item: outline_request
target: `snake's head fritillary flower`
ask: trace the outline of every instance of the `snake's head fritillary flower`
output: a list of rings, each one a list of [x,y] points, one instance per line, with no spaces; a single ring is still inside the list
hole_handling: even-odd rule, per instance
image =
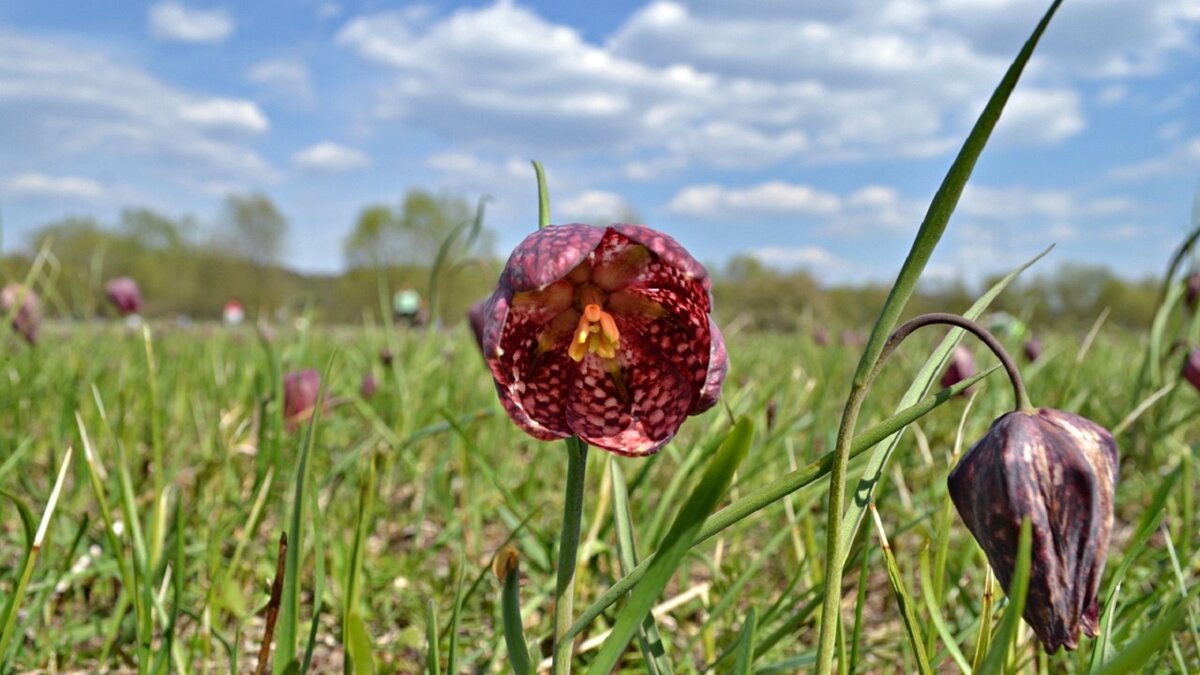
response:
[[[575,224],[543,228],[531,234],[514,250],[484,311],[482,347],[504,408],[519,427],[541,440],[575,435],[592,445],[628,456],[652,455],[674,436],[686,417],[707,410],[717,402],[728,364],[722,335],[709,315],[711,307],[710,280],[703,266],[672,238],[642,225],[616,224],[606,227]]]
[[[948,476],[949,492],[959,514],[984,551],[995,574],[1007,592],[1015,567],[1021,521],[1028,517],[1032,524],[1032,540],[1030,581],[1023,615],[1049,654],[1063,646],[1075,650],[1080,629],[1090,637],[1097,635],[1099,612],[1097,592],[1104,567],[1113,524],[1114,492],[1118,474],[1118,454],[1114,438],[1106,429],[1085,418],[1059,410],[1042,408],[1008,413],[995,421],[985,436],[974,445]]]
[[[1024,355],[1030,363],[1036,362],[1041,355],[1042,351],[1042,346],[1039,339],[1035,336],[1033,336],[1026,341],[1023,346]]]
[[[828,330],[823,326],[817,326],[813,331],[813,342],[818,346],[824,347],[829,343],[829,337]]]
[[[319,372],[315,369],[304,370],[287,373],[284,378],[284,416],[288,423],[289,428],[293,428],[308,418],[315,406],[320,392],[321,380]]]
[[[19,284],[9,284],[0,291],[0,320],[13,313],[11,325],[13,330],[22,335],[31,346],[36,343],[41,318],[39,302],[34,291]]]
[[[138,313],[142,306],[142,300],[137,283],[131,277],[117,277],[109,281],[105,287],[106,294],[108,298],[122,315],[126,316]]]
[[[1182,374],[1183,378],[1199,391],[1200,389],[1200,347],[1189,351],[1188,355],[1183,365]]]
[[[940,381],[942,387],[947,388],[974,375],[976,371],[974,360],[970,351],[964,346],[960,344],[955,346],[952,352],[950,360],[944,372]],[[960,394],[969,395],[970,387]]]

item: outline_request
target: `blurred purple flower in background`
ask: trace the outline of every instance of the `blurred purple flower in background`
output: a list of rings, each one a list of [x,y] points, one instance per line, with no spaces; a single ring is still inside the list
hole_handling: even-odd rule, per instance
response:
[[[105,285],[105,291],[108,298],[122,315],[126,316],[138,313],[142,306],[142,300],[137,283],[130,277],[123,276],[112,279]]]
[[[14,331],[22,335],[30,345],[36,344],[41,318],[38,298],[32,289],[16,283],[5,286],[0,293],[0,320],[12,314],[11,326]]]

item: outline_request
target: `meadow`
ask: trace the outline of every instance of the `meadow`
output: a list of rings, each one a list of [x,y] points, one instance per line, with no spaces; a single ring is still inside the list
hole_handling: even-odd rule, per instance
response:
[[[464,326],[443,332],[281,327],[268,342],[247,328],[150,326],[144,330],[97,324],[50,327],[38,348],[6,351],[0,402],[0,484],[4,489],[0,585],[8,599],[17,585],[26,533],[14,504],[25,504],[38,521],[61,469],[64,480],[4,656],[8,672],[252,672],[258,661],[282,533],[288,532],[298,565],[292,635],[276,623],[275,641],[290,640],[316,673],[343,670],[346,653],[358,655],[359,672],[418,672],[436,666],[448,672],[507,672],[500,581],[492,574],[493,555],[509,544],[520,558],[519,605],[534,660],[550,655],[556,553],[566,461],[564,446],[525,437],[503,414],[476,345]],[[1198,393],[1185,383],[1170,389],[1133,423],[1123,422],[1140,402],[1132,399],[1146,337],[1099,325],[1094,335],[1043,335],[1044,355],[1023,369],[1031,398],[1040,405],[1072,409],[1117,432],[1122,461],[1110,562],[1103,585],[1106,645],[1084,640],[1079,652],[1046,657],[1026,627],[1012,651],[1010,665],[1031,672],[1095,672],[1100,651],[1121,652],[1190,594],[1189,622],[1177,626],[1147,664],[1147,672],[1188,672],[1197,662],[1195,603],[1200,544],[1194,513]],[[756,430],[723,507],[818,459],[830,449],[857,349],[818,345],[804,335],[727,335],[732,362],[722,405],[687,422],[674,442],[648,460],[593,451],[588,458],[575,608],[587,608],[622,575],[620,535],[630,536],[642,552],[655,551],[734,418],[750,420]],[[994,371],[968,397],[953,397],[908,428],[874,496],[883,530],[868,522],[858,532],[847,571],[844,650],[859,672],[917,672],[904,618],[911,611],[934,671],[956,670],[958,659],[972,660],[984,606],[986,560],[951,508],[944,481],[955,458],[1013,403],[1002,372]],[[664,659],[681,672],[728,671],[750,613],[755,612],[754,672],[797,672],[812,664],[821,576],[826,480],[816,480],[693,547],[655,604]],[[910,340],[885,370],[864,407],[861,430],[887,419],[939,335]],[[278,405],[281,373],[307,367],[326,370],[328,408],[311,428],[285,426]],[[589,664],[596,640],[610,627],[620,604],[602,611],[578,636],[577,665]],[[907,596],[892,591],[880,541],[885,533]],[[629,648],[621,664],[631,673],[648,669],[639,649]],[[381,385],[369,400],[359,395],[361,377],[371,371]],[[297,522],[297,479],[305,473],[302,518]],[[850,463],[853,477],[863,470],[868,453]],[[378,356],[385,347],[395,355],[389,367]]]
[[[932,318],[961,328],[914,327],[907,304],[1056,2],[997,87],[935,196],[873,326],[819,326],[829,334],[848,329],[842,344],[823,344],[809,318],[793,333],[750,332],[736,317],[723,324],[730,368],[718,404],[688,421],[656,455],[635,459],[588,448],[578,437],[539,442],[516,428],[497,399],[498,381],[529,365],[535,331],[505,356],[493,342],[490,373],[468,328],[404,330],[370,315],[353,329],[302,319],[253,329],[168,323],[48,322],[35,346],[5,330],[0,372],[0,672],[387,672],[792,673],[1065,673],[1194,672],[1200,660],[1200,536],[1195,517],[1200,361],[1200,276],[1187,277],[1197,228],[1170,262],[1149,324],[1126,329],[1099,313],[1085,332],[1032,327],[1044,347],[1039,356],[1003,368],[963,328],[992,341],[977,325],[949,315]],[[548,192],[538,164],[540,249],[513,255],[485,324],[486,336],[530,327],[502,317],[543,310],[560,281],[579,294],[557,310],[581,328],[553,334],[575,362],[610,367],[615,389],[647,394],[649,426],[662,422],[666,391],[688,391],[692,408],[707,395],[718,351],[678,327],[708,326],[706,290],[695,263],[651,231],[551,229]],[[947,491],[947,475],[984,434],[1007,454],[998,475],[965,487],[977,508],[1023,503],[1024,525],[971,537]],[[1046,600],[1086,592],[1096,570],[1099,619],[1075,650],[1046,654],[1026,620],[1071,614]],[[1010,410],[1034,420],[1034,405],[1080,415],[1111,431],[1121,454],[1113,499],[1105,435],[1070,426],[1056,437],[995,439],[993,421]],[[970,345],[982,370],[941,390],[936,385],[957,342]],[[979,320],[1024,267],[997,281],[968,306],[935,308]],[[289,402],[284,381],[304,369],[323,383],[312,405]],[[655,281],[639,302],[610,280],[631,270]],[[651,361],[638,341],[661,332],[680,356]],[[54,298],[53,282],[36,271],[52,254],[43,250],[24,283]],[[617,401],[595,380],[574,393],[591,405]],[[1099,532],[1111,506],[1113,520],[1107,567],[1095,565],[1107,546]],[[991,350],[1018,352],[1026,336],[1001,334]],[[976,538],[1009,561],[995,575]],[[620,345],[611,321],[622,303],[625,321]],[[526,399],[548,407],[562,403],[541,394]],[[1067,645],[1082,620],[1075,604]],[[646,371],[647,362],[691,368]],[[1077,571],[1050,574],[1064,560]],[[19,315],[15,301],[2,325]]]

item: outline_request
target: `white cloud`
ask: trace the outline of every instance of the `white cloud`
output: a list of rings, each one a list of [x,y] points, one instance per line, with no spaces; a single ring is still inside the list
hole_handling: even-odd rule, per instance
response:
[[[182,183],[221,180],[268,182],[278,179],[278,173],[256,151],[224,136],[225,131],[263,131],[269,124],[255,104],[246,101],[199,96],[163,83],[140,69],[115,61],[104,54],[0,31],[0,118],[7,120],[7,141],[0,149],[0,161],[15,157],[96,157],[108,162],[124,157],[150,159],[157,170],[170,166],[173,176]]]
[[[374,111],[379,120],[395,118],[436,131],[476,149],[531,152],[545,157],[586,152],[622,155],[627,176],[651,177],[683,167],[763,168],[797,157],[813,163],[897,157],[926,157],[951,151],[969,122],[960,112],[988,94],[1009,58],[978,54],[966,40],[948,32],[872,25],[875,10],[867,9],[836,22],[812,19],[732,18],[659,1],[636,13],[606,44],[589,43],[576,30],[548,21],[512,1],[435,16],[427,9],[364,15],[346,22],[336,43],[391,71],[390,82],[379,90]],[[1028,124],[1041,133],[1032,139],[1055,141],[1078,131],[1082,124],[1075,94],[1060,88],[1025,95]],[[921,17],[900,7],[891,14],[900,26]]]
[[[1089,197],[1062,190],[1035,190],[1020,186],[997,188],[968,184],[957,209],[958,213],[974,218],[993,219],[1017,224],[1022,221],[1033,219],[1068,222],[1074,219],[1110,216],[1132,211],[1138,206],[1132,199],[1118,196]]]
[[[668,210],[683,215],[716,219],[734,219],[739,217],[772,215],[781,216],[824,216],[834,214],[841,209],[841,201],[837,195],[819,190],[807,185],[792,184],[781,181],[770,181],[752,187],[741,189],[730,189],[714,184],[687,187],[678,192],[668,205]]]
[[[1158,156],[1138,163],[1117,167],[1110,171],[1110,176],[1120,181],[1138,181],[1159,176],[1172,174],[1200,167],[1200,136],[1195,136],[1189,139],[1178,142],[1172,149]]]
[[[105,189],[99,182],[87,178],[67,176],[52,176],[36,172],[27,172],[13,176],[4,183],[4,193],[9,196],[18,197],[45,197],[90,200],[99,199],[105,195]]]
[[[849,262],[824,248],[810,245],[797,247],[775,246],[768,246],[756,248],[749,251],[751,256],[768,265],[784,268],[804,268],[818,276],[824,278],[842,276],[850,267]]]
[[[618,219],[625,218],[634,213],[632,206],[623,198],[615,193],[598,190],[588,190],[574,196],[555,201],[553,207],[558,220],[564,221],[586,222],[597,225],[605,225]]]
[[[222,10],[205,10],[190,8],[178,2],[160,2],[150,8],[148,17],[151,31],[155,37],[166,40],[194,43],[221,43],[233,34],[235,23],[228,13]]]
[[[362,168],[370,165],[370,159],[366,154],[358,150],[331,142],[322,142],[309,147],[295,153],[292,157],[294,163],[303,168],[316,171],[339,172]]]
[[[298,59],[281,58],[262,61],[254,65],[247,71],[246,78],[250,81],[261,85],[277,95],[302,102],[310,102],[314,96],[311,74],[305,63]]]
[[[1086,125],[1079,96],[1076,92],[1066,89],[1053,90],[1030,87],[1021,87],[1014,91],[996,127],[996,140],[1006,143],[1024,145],[1051,145],[1082,132]],[[984,106],[982,101],[971,113],[972,119]]]
[[[259,133],[269,130],[269,122],[257,105],[250,101],[219,98],[211,99],[189,101],[180,106],[179,114],[181,119],[202,127]]]

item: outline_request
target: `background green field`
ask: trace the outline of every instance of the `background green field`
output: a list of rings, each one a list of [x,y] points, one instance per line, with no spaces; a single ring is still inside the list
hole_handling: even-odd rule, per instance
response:
[[[380,672],[417,672],[427,668],[431,602],[441,667],[459,672],[507,672],[499,611],[500,584],[488,569],[493,554],[510,539],[521,557],[523,619],[534,657],[549,654],[554,572],[566,461],[564,445],[528,439],[505,418],[477,348],[463,325],[443,332],[342,328],[279,328],[267,343],[251,329],[155,324],[148,331],[96,324],[49,327],[39,347],[27,350],[8,337],[0,372],[0,486],[40,515],[68,447],[76,452],[4,658],[12,672],[174,669],[253,672],[281,535],[289,526],[305,429],[289,432],[278,423],[279,373],[309,367],[328,370],[329,409],[320,417],[312,443],[300,564],[298,651],[304,653],[315,604],[321,604],[312,651],[313,672],[341,671],[346,639],[360,636]],[[639,552],[653,552],[734,417],[749,417],[758,430],[726,503],[831,449],[857,350],[846,346],[819,347],[803,335],[733,332],[727,336],[732,363],[722,405],[687,422],[676,439],[652,459],[627,459],[591,451],[575,608],[586,608],[618,575],[608,463],[617,462],[629,484],[629,506]],[[757,672],[803,671],[814,655],[827,481],[818,481],[697,546],[659,600],[670,607],[657,620],[667,654],[679,672],[697,672],[734,647],[748,609],[757,612]],[[909,427],[875,496],[935,670],[957,669],[934,627],[934,614],[969,661],[976,643],[986,561],[950,506],[944,482],[953,458],[1013,404],[1011,389],[998,371],[969,400],[959,396]],[[1101,599],[1123,583],[1104,617],[1113,651],[1130,643],[1198,582],[1200,538],[1194,516],[1198,393],[1185,383],[1163,395],[1117,437],[1122,456],[1115,531]],[[1112,430],[1152,392],[1135,392],[1146,336],[1103,323],[1086,349],[1084,332],[1043,333],[1044,356],[1023,369],[1034,404],[1075,410]],[[875,527],[866,522],[846,570],[847,621],[860,615],[846,644],[861,672],[915,672],[898,602],[889,586]],[[889,414],[941,332],[931,329],[901,348],[869,395],[860,431]],[[1199,661],[1194,593],[1187,621],[1149,663],[1148,672],[1189,672]],[[24,541],[18,510],[6,499],[0,508],[0,598],[12,594]],[[1085,638],[1079,652],[1046,658],[1024,627],[1013,663],[1040,660],[1048,672],[1089,672],[1095,643]],[[610,608],[581,635],[581,644],[603,632],[615,613]],[[372,371],[381,384],[373,399],[358,396],[360,379]],[[358,527],[364,536],[353,601],[350,587]],[[632,673],[647,667],[633,646],[622,662]],[[929,589],[920,580],[920,556],[930,555]],[[361,619],[365,635],[347,634],[349,614]],[[1144,548],[1130,547],[1140,525],[1149,528]],[[397,355],[389,369],[377,357],[386,345]],[[82,450],[90,443],[95,482]],[[982,367],[995,361],[975,347]],[[1165,513],[1151,507],[1161,491]]]

